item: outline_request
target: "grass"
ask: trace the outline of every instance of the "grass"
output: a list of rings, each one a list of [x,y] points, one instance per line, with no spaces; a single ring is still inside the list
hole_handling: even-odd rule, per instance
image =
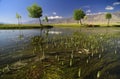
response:
[[[41,25],[41,26],[38,24],[23,24],[19,25],[15,24],[0,24],[0,29],[33,29],[46,28],[51,28],[53,26],[47,25]]]
[[[48,26],[55,27],[66,27],[73,28],[86,27],[107,27],[107,25],[105,24],[86,24],[82,25],[74,23],[69,23],[67,24],[63,23],[65,24],[62,23],[60,24],[48,24],[50,25],[46,24],[40,26],[39,24],[23,24],[19,25],[15,24],[0,24],[0,29],[36,29],[44,27],[50,27]],[[120,25],[118,24],[110,24],[110,27],[120,27]]]

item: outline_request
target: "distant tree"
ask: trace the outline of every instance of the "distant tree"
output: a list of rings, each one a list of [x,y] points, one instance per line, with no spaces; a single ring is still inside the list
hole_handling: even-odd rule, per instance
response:
[[[48,22],[49,21],[47,16],[45,16],[45,21]]]
[[[20,24],[22,24],[21,18],[22,18],[21,14],[19,17],[20,21]]]
[[[105,16],[108,21],[107,25],[109,26],[110,19],[112,18],[112,14],[111,13],[107,13]]]
[[[39,20],[40,25],[41,25],[41,21],[40,17],[42,17],[42,12],[43,12],[41,7],[36,4],[32,4],[34,5],[28,7],[27,9],[29,13],[29,17],[34,18],[38,18]]]
[[[87,16],[84,16],[84,21],[85,21],[89,18]]]
[[[42,19],[43,23],[45,20],[46,19]]]
[[[86,15],[83,10],[79,9],[80,10],[75,10],[74,13],[74,19],[81,22],[80,23],[82,26],[82,23],[81,18],[82,20],[85,16]]]
[[[17,13],[16,12],[16,17],[18,20],[18,26],[20,23],[21,16]]]

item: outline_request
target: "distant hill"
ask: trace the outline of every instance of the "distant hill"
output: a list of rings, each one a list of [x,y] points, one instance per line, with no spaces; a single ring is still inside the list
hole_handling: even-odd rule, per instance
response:
[[[99,14],[95,13],[97,14],[91,14],[87,15],[87,19],[86,20],[82,20],[84,24],[85,23],[106,23],[107,21],[105,18],[105,13],[97,13]],[[54,23],[58,24],[56,23],[77,23],[77,21],[76,21],[71,17],[72,18],[68,18],[56,19],[50,19],[49,22],[50,24]],[[112,13],[112,16],[111,23],[120,23],[120,12],[116,12]],[[40,22],[37,20],[32,20],[25,23],[26,24],[37,24]],[[47,22],[42,22],[44,24]]]
[[[87,18],[87,22],[95,22],[102,23],[106,23],[107,21],[105,17],[105,13],[103,13],[99,14],[87,15],[88,19]],[[114,23],[119,23],[120,21],[120,12],[114,12],[113,14],[112,12],[112,17],[111,22]]]

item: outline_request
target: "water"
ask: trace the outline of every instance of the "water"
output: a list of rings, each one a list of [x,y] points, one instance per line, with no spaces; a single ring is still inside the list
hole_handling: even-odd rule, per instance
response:
[[[5,51],[7,50],[14,49],[17,45],[19,48],[23,46],[29,42],[30,38],[36,36],[41,34],[39,33],[41,33],[39,29],[24,29],[26,30],[22,29],[23,30],[0,30],[0,54],[3,53],[7,52]],[[71,29],[67,29],[57,28],[51,28],[53,29],[49,29],[49,36],[53,36],[59,34],[63,35],[67,35],[73,32],[71,32],[72,30]],[[45,34],[46,30],[45,28],[42,32],[42,34]]]
[[[71,70],[70,68],[74,68],[74,70],[70,71],[70,73],[67,73],[66,77],[67,77],[72,76],[70,78],[73,76],[75,77],[77,75],[73,75],[71,76],[71,74],[76,73],[76,69],[80,67],[81,67],[82,71],[81,71],[83,79],[88,79],[88,78],[92,79],[96,79],[95,76],[98,77],[97,73],[104,72],[103,74],[103,77],[100,78],[103,79],[104,76],[106,79],[118,79],[119,78],[120,70],[119,66],[120,66],[119,62],[120,56],[120,40],[119,32],[117,37],[113,38],[115,36],[111,36],[113,32],[107,37],[103,37],[105,36],[100,33],[104,33],[100,31],[104,31],[103,30],[99,28],[99,30],[94,29],[86,30],[86,28],[81,30],[82,32],[87,33],[86,35],[88,36],[92,34],[101,34],[101,37],[100,35],[99,35],[92,39],[90,38],[87,40],[84,36],[83,37],[76,40],[77,41],[81,40],[82,42],[86,42],[87,46],[84,46],[84,50],[86,50],[91,47],[89,46],[92,45],[93,45],[94,48],[98,50],[99,53],[96,53],[96,50],[90,50],[90,52],[94,52],[95,53],[93,56],[92,54],[88,55],[81,54],[77,53],[78,51],[75,52],[74,57],[74,62],[72,67],[69,67],[68,64],[69,57],[66,56],[71,56],[71,52],[66,52],[64,47],[62,53],[60,50],[60,54],[58,51],[58,55],[62,58],[62,57],[66,59],[63,59],[65,65],[61,65],[59,66],[66,69],[62,71],[66,73],[66,71]],[[19,61],[20,64],[20,60],[29,59],[33,57],[35,56],[32,53],[32,57],[29,51],[30,48],[28,47],[31,41],[31,38],[35,36],[41,35],[40,33],[41,33],[39,29],[26,29],[24,30],[0,30],[0,68],[8,67],[8,63],[9,64]],[[70,35],[75,31],[77,31],[77,29],[59,28],[51,28],[53,29],[49,29],[49,38],[50,38],[56,35],[61,35],[63,36]],[[52,52],[45,52],[48,58],[50,58],[47,60],[51,60],[53,61],[55,51],[54,53],[54,50],[52,54]],[[42,37],[43,36],[45,36],[46,30],[45,28],[42,32]],[[100,45],[97,45],[95,48],[94,45],[98,43],[93,43],[97,40],[97,42],[100,42]],[[56,59],[54,61],[55,65],[53,66],[57,67],[58,65]],[[57,43],[55,48],[59,48],[57,45],[60,45],[60,43]],[[116,77],[117,78],[113,78],[112,78],[112,74],[114,76],[115,73]],[[14,68],[14,64],[11,66],[9,67]],[[48,65],[52,63],[47,61]],[[108,74],[111,78],[107,78]],[[28,55],[30,56],[26,56],[26,52]],[[49,73],[51,73],[52,70],[51,69]],[[107,76],[105,75],[104,74],[105,73],[107,73]],[[25,52],[22,51],[25,49]],[[56,70],[56,72],[54,71],[56,74],[57,72]],[[102,49],[98,49],[101,48],[102,46]],[[65,76],[65,73],[64,75],[61,76]],[[106,32],[106,31],[104,32],[105,34]],[[108,33],[112,32],[110,31],[111,32],[107,32]],[[82,36],[82,35],[80,35],[78,36]],[[90,39],[91,41],[91,42],[89,41]],[[100,40],[102,41],[98,41],[98,40]],[[68,40],[68,45],[69,43],[69,42]],[[74,41],[70,41],[71,42],[73,42]],[[40,51],[39,55],[41,53]],[[101,76],[100,73],[99,76]],[[56,67],[55,70],[57,69]],[[115,31],[114,29],[113,31]],[[108,38],[109,36],[109,40]],[[26,50],[27,48],[27,52]],[[24,52],[24,56],[23,54]],[[9,75],[11,75],[10,73]],[[105,50],[102,50],[103,49]],[[69,70],[66,70],[67,69]],[[78,73],[78,70],[77,71]],[[86,73],[83,73],[84,72]],[[1,74],[3,73],[0,73]],[[68,75],[70,76],[67,76]]]
[[[21,30],[0,30],[0,55],[3,54],[15,51],[20,50],[30,43],[30,39],[35,36],[41,35],[40,29],[23,29]],[[78,30],[79,29],[64,28],[51,28],[53,29],[49,29],[49,38],[56,35],[63,35],[61,36],[72,34],[74,32]],[[103,33],[105,32],[106,34],[104,27],[102,30],[100,27],[98,31],[95,30],[97,29],[91,29],[90,27],[91,30],[84,28],[80,31],[90,34],[93,32],[94,33]],[[45,36],[45,34],[47,30],[48,29],[44,29],[42,32],[42,35]],[[113,32],[112,33],[117,32],[117,33],[120,32],[115,30],[117,29],[112,29]],[[108,33],[111,33],[111,32],[112,31],[108,31]],[[109,29],[111,29],[110,27]]]

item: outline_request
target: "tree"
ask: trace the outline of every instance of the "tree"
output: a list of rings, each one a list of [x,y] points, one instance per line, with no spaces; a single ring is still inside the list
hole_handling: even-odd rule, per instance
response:
[[[80,10],[75,10],[74,13],[74,19],[81,22],[79,23],[82,25],[81,19],[83,19],[86,14],[85,14],[83,10],[79,9]]]
[[[109,26],[110,19],[112,18],[112,14],[111,13],[107,13],[105,16],[108,21],[107,25]]]
[[[20,24],[22,24],[21,18],[22,18],[21,14],[19,17],[20,21]]]
[[[49,21],[47,16],[45,16],[45,21],[48,22]]]
[[[34,18],[38,18],[39,20],[40,25],[41,25],[41,21],[40,17],[42,17],[42,12],[43,12],[41,7],[36,4],[32,4],[34,5],[28,7],[27,9],[29,13],[29,17]]]
[[[18,20],[18,26],[20,23],[21,16],[17,13],[16,12],[16,17]]]

